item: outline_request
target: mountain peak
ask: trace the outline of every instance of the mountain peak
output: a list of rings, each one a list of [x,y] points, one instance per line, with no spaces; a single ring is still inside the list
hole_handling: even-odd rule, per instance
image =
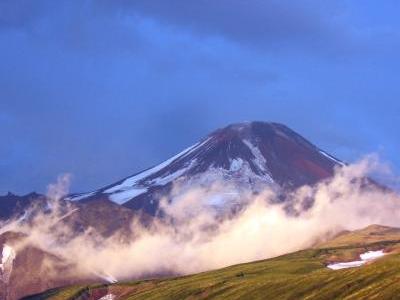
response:
[[[285,139],[291,139],[305,147],[315,147],[309,142],[301,136],[291,129],[285,125],[281,123],[273,122],[254,121],[250,122],[234,123],[222,128],[218,129],[210,134],[208,137],[211,137],[218,140],[224,140],[237,139],[247,140],[269,140],[271,141],[278,136]]]
[[[261,131],[272,133],[279,130],[279,127],[286,127],[285,125],[273,122],[251,121],[244,122],[238,123],[233,123],[226,126],[227,127],[220,128],[211,133],[210,135],[237,135],[247,135]]]
[[[333,175],[335,167],[344,164],[326,153],[286,126],[280,123],[255,121],[232,124],[211,133],[199,142],[160,164],[126,178],[116,183],[90,193],[75,195],[69,198],[73,200],[94,199],[108,197],[110,200],[134,209],[143,209],[150,213],[155,213],[160,198],[170,193],[175,182],[186,183],[191,186],[198,184],[202,186],[211,185],[219,181],[223,181],[234,186],[254,190],[270,185],[278,186],[284,188],[293,188],[306,184],[313,184]]]

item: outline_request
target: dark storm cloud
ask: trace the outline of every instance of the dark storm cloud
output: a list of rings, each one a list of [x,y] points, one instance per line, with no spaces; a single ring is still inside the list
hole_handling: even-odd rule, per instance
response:
[[[213,1],[209,0],[189,1],[174,0],[170,1],[157,0],[153,1],[139,0],[137,1],[108,1],[102,2],[120,9],[130,9],[135,13],[148,16],[167,25],[178,26],[202,35],[208,35],[223,36],[239,43],[246,43],[261,46],[272,47],[279,43],[286,44],[295,42],[314,46],[319,43],[327,43],[331,44],[342,34],[336,29],[337,25],[334,18],[341,7],[340,2],[332,3],[317,1],[279,1],[271,0],[267,1],[259,0],[250,1],[234,0],[227,0]]]
[[[69,172],[74,174],[73,191],[83,191],[97,188],[159,162],[193,143],[217,127],[245,120],[274,120],[287,124],[316,143],[342,158],[351,160],[366,152],[384,149],[384,153],[398,165],[396,127],[400,109],[397,99],[400,94],[397,79],[398,24],[394,2],[385,9],[375,4],[365,3],[362,11],[356,2],[284,1],[42,1],[5,0],[0,2],[0,144],[0,192],[11,190],[22,193],[42,189],[60,173]],[[383,9],[386,17],[378,14]]]

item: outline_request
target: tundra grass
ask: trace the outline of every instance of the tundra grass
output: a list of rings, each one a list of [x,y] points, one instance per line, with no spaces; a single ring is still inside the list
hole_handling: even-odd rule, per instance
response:
[[[386,241],[358,246],[345,246],[330,248],[304,250],[271,259],[238,265],[193,275],[174,278],[121,283],[109,285],[108,290],[120,299],[247,299],[399,299],[400,291],[400,254],[393,253],[361,267],[332,271],[325,266],[328,261],[354,260],[360,252],[397,246],[399,241]],[[39,299],[50,299],[54,300],[75,299],[81,290],[88,287],[81,286],[62,289]],[[95,289],[95,285],[90,288]]]

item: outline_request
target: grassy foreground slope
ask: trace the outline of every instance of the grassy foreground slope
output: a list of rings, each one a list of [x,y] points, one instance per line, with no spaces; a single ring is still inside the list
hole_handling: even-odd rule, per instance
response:
[[[333,239],[318,246],[321,247],[334,247],[350,245],[360,245],[377,242],[384,241],[396,241],[400,240],[400,228],[396,228],[392,227],[377,225],[371,225],[363,229],[351,231],[344,232],[340,234]]]
[[[30,298],[35,299],[97,299],[109,293],[115,295],[117,299],[400,299],[400,255],[397,250],[400,246],[400,235],[398,240],[391,230],[387,238],[382,233],[378,239],[374,235],[388,229],[377,225],[373,230],[369,227],[360,231],[343,234],[329,244],[320,246],[320,248],[304,250],[274,258],[261,261],[237,265],[221,269],[188,276],[167,279],[140,281],[135,282],[93,286],[75,286],[52,291]],[[370,250],[380,250],[391,251],[385,256],[361,267],[334,271],[325,267],[328,262],[345,261],[356,259],[360,253]],[[344,245],[343,239],[347,240],[348,244]],[[374,236],[371,242],[370,235]]]

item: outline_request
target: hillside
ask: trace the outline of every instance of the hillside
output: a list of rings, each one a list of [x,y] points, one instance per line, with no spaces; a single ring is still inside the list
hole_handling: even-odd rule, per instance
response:
[[[237,265],[213,271],[183,277],[122,283],[107,285],[77,286],[53,290],[29,299],[99,299],[104,296],[112,294],[115,299],[395,299],[400,292],[400,287],[398,283],[400,279],[400,255],[397,250],[400,246],[400,239],[393,240],[393,233],[399,229],[373,225],[358,231],[346,233],[330,242],[332,246],[312,249],[304,250],[274,258],[261,261]],[[326,267],[328,263],[356,260],[358,255],[369,250],[384,250],[385,256],[360,267],[338,270],[332,270]],[[379,241],[370,241],[369,236],[381,235]],[[333,246],[336,242],[341,246]],[[347,246],[344,240],[349,240]]]
[[[395,241],[400,240],[400,228],[395,228],[386,226],[376,225],[371,225],[363,229],[344,232],[338,235],[333,239],[325,243],[321,243],[318,247],[323,248],[335,247],[353,245],[361,245],[371,243],[386,241]]]

